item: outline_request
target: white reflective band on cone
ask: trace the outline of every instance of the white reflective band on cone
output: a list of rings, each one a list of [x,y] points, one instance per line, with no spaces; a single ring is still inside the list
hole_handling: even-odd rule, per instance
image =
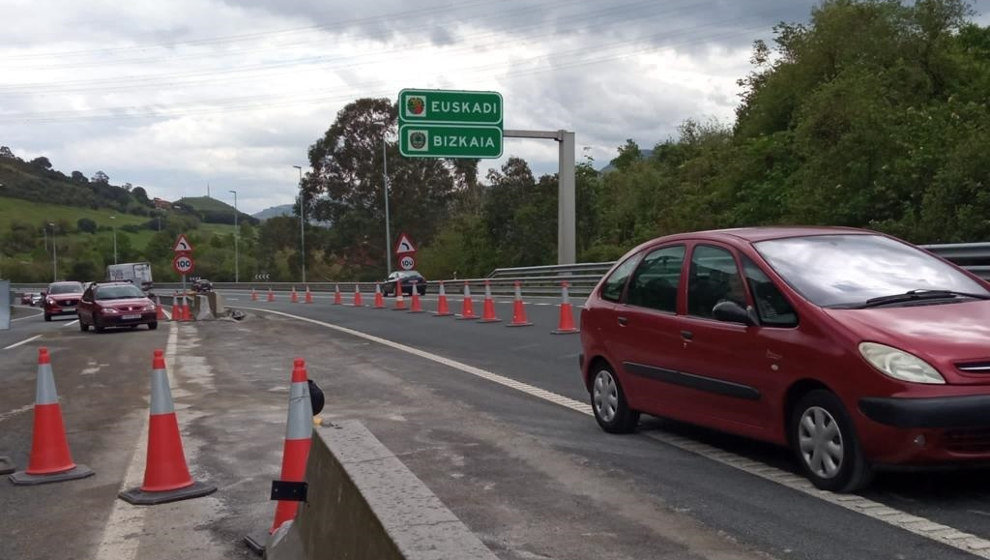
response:
[[[289,414],[285,439],[290,440],[307,439],[311,437],[312,433],[312,406],[307,382],[297,382],[291,384],[290,395],[290,399]]]
[[[36,386],[36,393],[35,404],[45,405],[48,404],[58,404],[58,398],[50,363],[39,364]]]
[[[152,415],[167,414],[175,412],[166,371],[161,369],[155,369],[152,374],[151,387],[151,399],[150,414]]]

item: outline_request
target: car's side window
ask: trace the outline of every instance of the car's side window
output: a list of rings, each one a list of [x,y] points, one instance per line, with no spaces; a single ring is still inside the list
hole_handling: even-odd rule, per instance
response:
[[[798,317],[792,306],[771,280],[752,260],[743,255],[742,260],[745,275],[761,324],[768,326],[781,327],[795,327],[798,323]]]
[[[688,281],[688,314],[695,316],[709,318],[713,317],[713,307],[723,301],[732,301],[743,307],[747,305],[743,283],[731,251],[722,248],[706,245],[697,245],[692,252]]]
[[[621,298],[626,282],[641,258],[641,253],[631,257],[617,267],[605,282],[601,290],[601,297],[606,300],[618,302]]]
[[[648,254],[636,270],[630,282],[626,300],[628,304],[650,308],[674,313],[676,310],[681,271],[685,255],[685,246],[679,245],[657,249]]]

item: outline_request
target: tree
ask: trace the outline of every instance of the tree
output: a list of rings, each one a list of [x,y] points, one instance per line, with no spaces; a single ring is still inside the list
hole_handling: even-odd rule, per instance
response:
[[[140,186],[132,188],[131,193],[138,202],[139,203],[145,206],[153,206],[153,202],[149,198],[145,189]],[[127,182],[124,186],[129,185]]]
[[[90,233],[95,233],[97,230],[97,226],[96,222],[90,219],[86,218],[82,218],[77,221],[77,231],[81,232]]]
[[[16,157],[8,146],[0,146],[0,158],[16,159]]]
[[[106,173],[101,170],[98,170],[91,179],[91,182],[99,184],[109,185],[109,177]]]
[[[71,178],[74,182],[81,183],[88,183],[88,179],[86,177],[82,172],[78,171],[73,171],[71,174]]]
[[[50,161],[47,157],[42,156],[31,160],[30,165],[42,169],[47,170],[51,169],[52,165]]]

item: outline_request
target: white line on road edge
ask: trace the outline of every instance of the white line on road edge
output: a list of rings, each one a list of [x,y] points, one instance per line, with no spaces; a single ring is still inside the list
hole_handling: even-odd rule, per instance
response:
[[[44,314],[42,313],[44,312],[40,312],[35,314],[24,317],[22,317],[11,319],[11,322],[18,321],[31,318],[38,317]]]
[[[95,558],[104,558],[116,560],[136,560],[141,542],[140,536],[144,531],[144,520],[149,507],[132,505],[116,497],[111,513],[106,523]],[[151,415],[146,415],[142,430],[133,452],[120,488],[121,492],[141,485],[145,466],[148,432],[148,425]],[[178,327],[171,324],[166,349],[166,367],[171,371],[176,356],[178,333]]]
[[[0,414],[0,423],[19,414],[31,410],[34,406],[34,404],[29,404],[13,410]]]
[[[990,559],[990,541],[922,517],[913,515],[857,495],[838,494],[817,489],[807,479],[762,463],[745,458],[688,438],[665,433],[643,432],[644,436],[680,449],[709,459],[775,483],[933,541],[982,558]],[[325,327],[409,353],[520,391],[527,394],[587,415],[594,415],[590,405],[484,370],[434,354],[359,331],[312,319],[278,311],[260,308],[243,308],[280,315]]]
[[[43,335],[39,334],[34,336],[16,343],[10,345],[2,349],[4,350],[8,350],[22,345],[28,343],[41,337]]]
[[[63,328],[75,325],[79,323],[79,319],[72,321],[63,325]]]

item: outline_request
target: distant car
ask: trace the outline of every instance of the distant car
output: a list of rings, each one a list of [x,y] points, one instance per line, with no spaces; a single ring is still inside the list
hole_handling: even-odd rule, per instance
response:
[[[382,290],[385,296],[389,296],[397,294],[396,284],[400,285],[403,293],[411,296],[414,285],[419,295],[424,295],[427,290],[427,281],[421,274],[414,270],[409,271],[398,271],[391,273],[388,277],[382,284]]]
[[[36,306],[40,304],[43,300],[43,294],[35,292],[30,294],[30,298],[29,305]]]
[[[20,303],[23,305],[32,305],[32,296],[35,295],[31,292],[24,292],[21,294]]]
[[[199,278],[192,283],[192,288],[195,292],[200,293],[208,293],[213,291],[213,286],[211,282],[207,279],[203,278]]]
[[[642,412],[790,446],[805,475],[820,489],[851,492],[868,484],[873,469],[990,465],[990,283],[918,247],[885,235],[853,228],[768,227],[687,233],[654,239],[633,249],[606,274],[581,308],[582,373],[597,423],[607,432],[633,432]]]
[[[84,291],[83,285],[79,282],[71,281],[65,282],[56,282],[49,285],[45,293],[43,306],[44,310],[44,321],[51,321],[52,316],[67,314],[75,315],[78,303]]]
[[[109,327],[135,327],[145,323],[151,331],[157,328],[157,309],[155,303],[143,294],[140,288],[128,282],[101,282],[90,285],[83,294],[78,306],[79,322],[80,330],[86,332],[91,325],[98,333]]]

